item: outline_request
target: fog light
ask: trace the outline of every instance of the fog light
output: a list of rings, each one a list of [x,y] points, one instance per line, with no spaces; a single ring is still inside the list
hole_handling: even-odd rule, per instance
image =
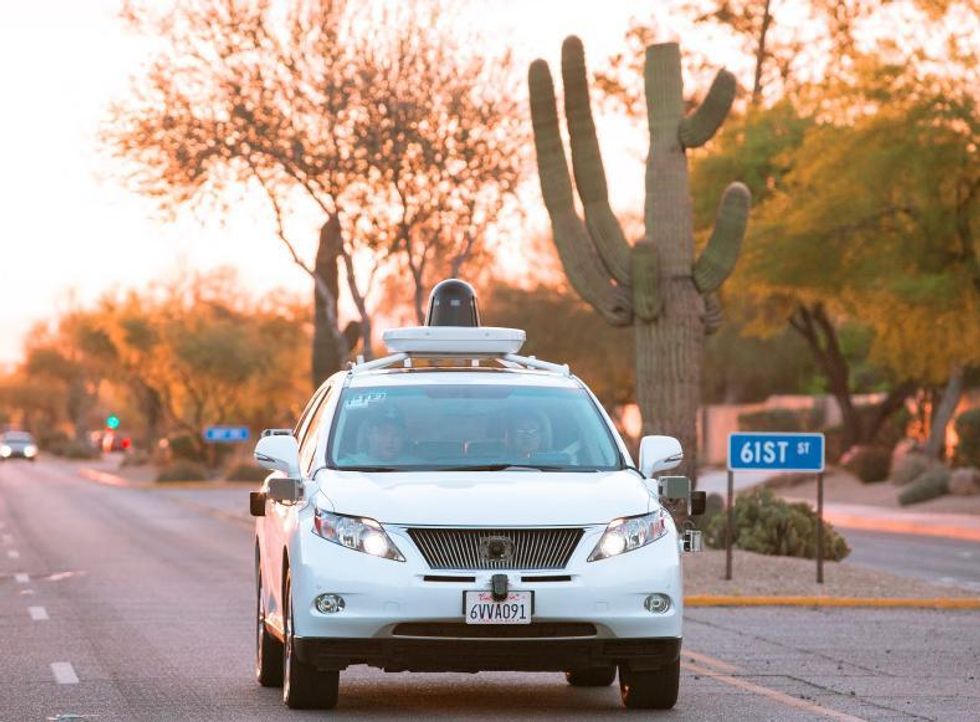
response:
[[[345,601],[342,596],[335,594],[330,593],[318,595],[313,602],[317,610],[324,614],[332,614],[340,612],[345,609]]]
[[[670,609],[671,603],[669,596],[663,594],[655,593],[647,596],[644,603],[644,607],[651,613],[660,614],[666,613]]]

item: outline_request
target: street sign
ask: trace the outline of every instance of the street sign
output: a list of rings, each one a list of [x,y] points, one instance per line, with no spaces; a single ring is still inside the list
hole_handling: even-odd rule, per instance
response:
[[[729,434],[728,457],[728,469],[732,471],[751,470],[765,470],[793,472],[824,472],[825,439],[823,433],[747,433],[738,432]]]
[[[205,441],[213,443],[235,443],[248,441],[250,434],[248,426],[210,426],[205,428],[203,435]]]

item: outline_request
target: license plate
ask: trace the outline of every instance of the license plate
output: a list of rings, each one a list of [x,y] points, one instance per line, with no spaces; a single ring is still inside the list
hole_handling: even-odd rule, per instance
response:
[[[532,591],[509,591],[506,600],[495,601],[491,591],[466,591],[464,595],[464,615],[466,624],[530,624],[532,612]]]

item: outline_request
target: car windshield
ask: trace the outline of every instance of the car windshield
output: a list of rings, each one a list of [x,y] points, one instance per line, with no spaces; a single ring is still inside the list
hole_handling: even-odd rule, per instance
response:
[[[33,443],[33,438],[30,433],[13,431],[5,433],[2,437],[3,441],[19,443]]]
[[[327,462],[332,468],[383,471],[420,470],[478,470],[535,469],[547,471],[593,471],[625,468],[622,456],[593,399],[583,389],[524,386],[432,384],[345,389],[341,396],[327,454]]]

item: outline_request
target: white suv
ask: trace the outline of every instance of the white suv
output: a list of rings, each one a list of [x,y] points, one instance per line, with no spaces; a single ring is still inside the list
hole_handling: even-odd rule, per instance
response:
[[[273,472],[250,502],[256,518],[257,676],[263,686],[283,685],[283,701],[292,708],[331,708],[337,703],[339,671],[361,663],[392,671],[564,671],[571,686],[611,685],[618,669],[623,702],[629,708],[671,708],[677,698],[683,607],[680,549],[684,542],[660,500],[663,493],[689,501],[689,485],[683,477],[650,478],[680,464],[681,445],[672,437],[645,437],[637,469],[611,421],[588,388],[565,367],[516,354],[524,340],[524,331],[491,328],[424,327],[387,331],[384,339],[392,354],[333,375],[315,393],[294,430],[267,430],[256,446],[255,458]]]

